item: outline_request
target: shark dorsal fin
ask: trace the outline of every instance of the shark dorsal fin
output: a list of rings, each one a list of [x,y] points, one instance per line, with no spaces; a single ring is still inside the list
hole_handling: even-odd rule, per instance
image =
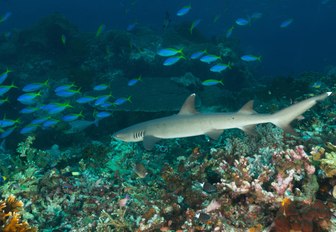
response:
[[[238,113],[245,114],[253,114],[257,113],[253,110],[253,105],[254,101],[252,100],[248,101],[238,112]]]
[[[196,94],[194,93],[192,94],[186,99],[179,112],[178,115],[185,115],[196,114],[197,112],[195,108],[195,100]]]

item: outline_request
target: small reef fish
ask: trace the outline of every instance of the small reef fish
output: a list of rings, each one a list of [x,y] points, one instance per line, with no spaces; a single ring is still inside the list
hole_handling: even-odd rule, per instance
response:
[[[222,80],[210,79],[203,81],[202,84],[204,86],[212,86],[217,85],[219,84],[224,85]]]
[[[168,58],[164,60],[163,65],[166,66],[170,66],[176,63],[181,59],[185,59],[185,57],[181,55],[182,56],[173,56]]]
[[[89,103],[94,101],[98,98],[97,97],[89,96],[85,96],[78,98],[76,101],[77,103],[82,104]]]
[[[49,80],[44,81],[46,82],[40,83],[33,83],[25,85],[22,89],[23,92],[30,92],[37,91],[43,88],[43,87],[47,87],[48,85]]]
[[[11,89],[14,88],[19,88],[12,83],[11,85],[0,85],[0,96],[4,95],[6,93]]]
[[[201,20],[202,19],[197,19],[193,21],[189,29],[190,34],[192,34],[194,29],[200,24]]]
[[[134,22],[136,23],[132,23],[127,26],[126,30],[129,32],[133,31],[136,27],[138,23]]]
[[[323,83],[321,81],[317,81],[315,82],[310,86],[313,88],[317,89],[321,88],[321,87]]]
[[[4,119],[0,120],[0,127],[3,128],[9,127],[15,125],[15,124],[19,124],[21,122],[20,119],[17,119],[15,120],[3,118]]]
[[[216,55],[209,54],[204,56],[203,55],[200,59],[201,62],[202,60],[202,62],[210,64],[211,63],[221,59],[221,57]]]
[[[140,75],[136,78],[134,78],[128,81],[128,86],[133,86],[139,82],[140,81],[142,81],[142,76]]]
[[[120,199],[119,202],[119,207],[126,207],[129,200],[130,200],[130,196],[128,195],[126,195],[125,198]]]
[[[116,105],[110,102],[105,102],[100,105],[99,106],[99,107],[104,108],[105,108],[105,109]]]
[[[36,130],[39,126],[39,125],[34,124],[31,124],[27,125],[20,130],[20,134],[29,134],[35,132]]]
[[[213,19],[213,23],[217,23],[218,21],[221,17],[220,13],[219,15],[218,13]]]
[[[26,93],[21,95],[16,99],[23,104],[28,105],[36,103],[36,98],[42,95],[41,94],[40,92],[34,93],[36,92],[28,92],[30,93]]]
[[[211,73],[212,72],[216,72],[219,73],[227,69],[227,68],[231,69],[231,64],[229,63],[225,64],[219,63],[215,65],[210,68]]]
[[[33,125],[37,125],[41,124],[50,119],[50,117],[48,116],[44,116],[46,117],[37,118],[32,120],[30,124]]]
[[[0,134],[0,139],[3,139],[7,137],[11,134],[12,134],[12,133],[17,127],[18,126],[15,126],[11,127],[4,131]]]
[[[56,92],[56,95],[60,97],[65,98],[71,97],[77,94],[80,94],[80,89],[75,90],[69,89],[65,90],[63,90]]]
[[[237,19],[236,19],[235,23],[240,26],[245,26],[249,24],[251,22],[247,19],[243,18],[239,18]]]
[[[66,37],[63,33],[61,36],[61,43],[64,45],[66,45]]]
[[[113,114],[112,113],[105,111],[101,111],[99,112],[95,112],[94,116],[95,116],[96,119],[101,119],[109,117]]]
[[[8,73],[13,72],[7,68],[7,70],[1,74],[0,75],[0,84],[1,84],[7,79],[8,75]]]
[[[72,87],[76,87],[76,85],[72,83],[73,84],[69,84],[63,85],[56,87],[54,91],[55,93],[58,92],[71,89]]]
[[[227,30],[226,34],[226,38],[230,38],[232,35],[233,31],[235,27],[233,26],[232,26]]]
[[[134,167],[134,171],[137,175],[140,178],[144,178],[146,177],[148,173],[145,167],[142,163],[136,163]]]
[[[291,23],[292,25],[293,19],[291,18],[286,20],[285,19],[282,23],[281,21],[280,28],[287,28]]]
[[[100,84],[95,86],[94,85],[93,90],[97,91],[101,91],[106,90],[109,86],[106,84]]]
[[[72,108],[72,106],[68,103],[51,103],[46,110],[48,113],[49,114],[57,114],[63,111],[68,108]]]
[[[24,108],[19,111],[19,113],[24,114],[28,114],[36,112],[38,109],[39,111],[39,107],[26,107]]]
[[[84,130],[89,127],[89,126],[94,125],[98,126],[99,119],[98,121],[97,119],[93,121],[81,120],[77,120],[69,122],[70,129],[64,131],[65,134],[71,134],[78,133]]]
[[[85,116],[81,113],[83,112],[81,112],[77,114],[72,114],[64,115],[62,118],[63,121],[68,122],[74,121],[80,118],[82,118]]]
[[[164,49],[160,49],[157,53],[157,55],[164,57],[168,57],[173,56],[179,54],[183,54],[183,48],[179,49],[169,48],[162,48]]]
[[[106,28],[105,24],[101,24],[98,28],[96,32],[96,37],[99,37],[105,29]]]
[[[5,14],[0,17],[0,23],[2,23],[8,20],[9,18],[12,14],[11,12],[6,12]]]
[[[110,94],[108,95],[106,95],[98,96],[94,104],[95,106],[99,106],[106,102],[108,99],[112,97],[112,95]]]
[[[0,106],[4,104],[9,102],[9,98],[7,97],[4,99],[0,99]]]
[[[188,5],[184,6],[180,9],[177,11],[176,15],[179,16],[183,16],[187,14],[191,9],[191,5]]]
[[[258,61],[261,62],[261,56],[247,55],[243,55],[242,57],[241,55],[241,60],[248,62]]]
[[[259,19],[264,15],[260,12],[255,12],[249,17],[252,19],[257,20],[255,19]]]
[[[193,53],[192,54],[190,57],[190,59],[194,59],[192,60],[198,59],[203,56],[203,55],[207,53],[206,48],[205,50],[199,51],[197,51]]]
[[[51,127],[53,127],[59,123],[61,121],[57,119],[49,119],[43,123],[42,126],[44,129]]]
[[[121,105],[127,102],[131,102],[129,103],[133,102],[131,100],[131,96],[130,96],[126,98],[124,97],[122,97],[117,99],[112,103],[115,105]]]

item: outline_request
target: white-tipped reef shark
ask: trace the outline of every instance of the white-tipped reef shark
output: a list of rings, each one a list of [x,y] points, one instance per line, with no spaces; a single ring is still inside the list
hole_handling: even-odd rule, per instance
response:
[[[222,134],[225,129],[239,128],[248,133],[252,133],[256,124],[271,123],[281,128],[285,131],[291,133],[295,133],[290,124],[293,120],[297,118],[313,106],[319,101],[323,100],[331,95],[331,91],[326,93],[303,100],[279,111],[273,114],[258,114],[253,109],[253,101],[247,102],[238,112],[228,113],[200,113],[195,110],[195,94],[191,94],[185,101],[178,114],[170,116],[147,121],[140,123],[134,125],[119,131],[112,135],[115,138],[127,142],[137,142],[142,141],[146,150],[151,150],[157,141],[164,139],[168,139],[188,137],[200,135],[207,135],[213,139],[217,139]]]

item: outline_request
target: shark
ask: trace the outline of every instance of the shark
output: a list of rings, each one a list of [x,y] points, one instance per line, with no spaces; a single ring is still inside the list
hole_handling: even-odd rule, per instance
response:
[[[206,135],[215,140],[227,129],[239,128],[249,134],[253,134],[255,126],[258,124],[271,123],[281,128],[287,133],[296,134],[290,125],[293,120],[300,117],[301,115],[315,105],[318,101],[322,101],[332,94],[332,92],[327,92],[320,95],[314,96],[291,105],[279,111],[272,114],[259,114],[253,110],[253,100],[247,102],[238,112],[225,113],[200,113],[195,108],[195,103],[196,93],[191,94],[185,101],[180,110],[177,114],[165,117],[155,119],[139,123],[118,131],[112,135],[115,139],[127,142],[138,142],[142,141],[146,150],[151,150],[158,141],[165,139],[181,138],[202,135]]]

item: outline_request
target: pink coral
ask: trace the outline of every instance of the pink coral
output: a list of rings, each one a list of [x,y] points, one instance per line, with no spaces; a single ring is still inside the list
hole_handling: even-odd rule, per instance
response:
[[[290,189],[291,191],[291,184],[293,180],[295,172],[293,169],[288,172],[288,176],[284,178],[284,177],[280,172],[277,176],[277,182],[273,182],[272,185],[275,189],[279,195],[283,195],[287,189]]]

